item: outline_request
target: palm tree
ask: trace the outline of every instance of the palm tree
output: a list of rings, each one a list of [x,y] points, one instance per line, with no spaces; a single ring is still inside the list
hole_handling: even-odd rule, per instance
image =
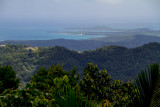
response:
[[[132,106],[141,107],[160,107],[160,69],[158,64],[151,64],[153,65],[149,65],[151,66],[147,68],[149,69],[142,70],[138,75],[135,80],[135,86],[136,86],[135,90],[137,93],[134,98],[131,99],[131,104]],[[137,90],[138,88],[138,92]]]

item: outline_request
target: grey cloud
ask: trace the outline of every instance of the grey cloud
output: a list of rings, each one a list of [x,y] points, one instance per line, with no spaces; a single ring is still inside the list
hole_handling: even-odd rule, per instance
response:
[[[111,22],[115,23],[132,22],[151,21],[156,20],[154,21],[160,22],[160,21],[157,20],[160,18],[159,10],[160,12],[160,6],[158,6],[160,2],[160,0],[147,0],[149,1],[143,0],[121,0],[116,3],[110,2],[114,0],[108,0],[104,3],[105,0],[0,0],[1,5],[0,10],[0,21],[5,20],[21,20],[23,21],[28,20],[32,21],[36,20],[61,23],[66,22],[71,23],[78,23],[76,22],[83,23],[111,23]]]

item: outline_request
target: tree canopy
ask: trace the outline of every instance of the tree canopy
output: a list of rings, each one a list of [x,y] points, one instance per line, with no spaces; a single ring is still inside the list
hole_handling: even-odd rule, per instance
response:
[[[12,66],[6,65],[8,66],[3,65],[5,66],[0,66],[0,93],[1,93],[6,89],[14,89],[18,88],[18,86],[20,82],[18,78],[16,78],[16,74],[13,69]]]
[[[76,73],[76,69],[74,66],[73,69],[71,71],[67,71],[63,70],[63,67],[59,64],[56,66],[51,66],[47,69],[43,67],[41,67],[38,71],[31,79],[31,86],[44,91],[48,91],[62,89],[67,86],[71,86],[73,87],[77,84],[79,77],[79,76],[74,73]]]

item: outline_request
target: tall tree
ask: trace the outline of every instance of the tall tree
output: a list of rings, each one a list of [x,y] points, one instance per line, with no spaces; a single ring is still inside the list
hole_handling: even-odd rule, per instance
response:
[[[97,100],[105,99],[109,99],[110,88],[111,80],[112,82],[111,77],[108,73],[107,75],[107,71],[105,69],[102,71],[99,70],[97,66],[98,65],[95,65],[91,63],[90,62],[86,68],[85,66],[84,73],[82,80],[80,82],[80,86],[82,91],[84,91],[85,95],[89,95],[88,96],[92,97],[92,99],[99,99]]]
[[[6,89],[12,89],[10,88],[14,89],[18,88],[18,86],[20,82],[18,78],[16,78],[16,74],[13,69],[12,66],[6,65],[8,66],[3,65],[5,66],[0,66],[0,93],[1,93]]]
[[[80,77],[75,75],[76,71],[76,69],[74,66],[73,69],[71,71],[67,71],[63,70],[63,65],[62,67],[59,63],[57,66],[51,66],[47,69],[43,67],[41,67],[38,71],[31,79],[31,86],[32,86],[43,91],[47,91],[47,92],[52,90],[53,91],[58,89],[62,89],[66,86],[75,86],[77,83],[79,78]]]

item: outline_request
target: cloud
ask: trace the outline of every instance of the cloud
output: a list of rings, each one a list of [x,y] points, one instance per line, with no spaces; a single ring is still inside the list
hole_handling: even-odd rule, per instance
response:
[[[121,2],[125,0],[98,0],[98,1],[111,4],[116,4]]]
[[[85,23],[89,22],[92,23],[103,23],[114,22],[114,23],[130,21],[130,22],[137,21],[150,21],[160,18],[159,12],[160,8],[159,6],[160,0],[147,0],[149,1],[144,0],[138,1],[140,0],[31,0],[33,1],[27,0],[0,0],[0,23],[4,20],[21,20],[25,22],[27,21],[25,20],[38,21],[42,21],[46,22],[47,21],[61,23],[66,22],[70,23],[74,23],[78,22],[81,23]]]

